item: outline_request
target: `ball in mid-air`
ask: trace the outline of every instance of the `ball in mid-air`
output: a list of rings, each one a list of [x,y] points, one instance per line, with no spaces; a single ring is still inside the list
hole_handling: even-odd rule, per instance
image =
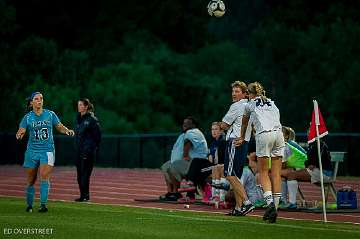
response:
[[[207,8],[210,16],[221,17],[225,14],[225,5],[223,1],[221,0],[211,0],[208,4]]]

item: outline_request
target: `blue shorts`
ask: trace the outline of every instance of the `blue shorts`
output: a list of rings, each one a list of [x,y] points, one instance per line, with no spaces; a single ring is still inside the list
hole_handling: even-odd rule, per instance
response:
[[[25,154],[25,158],[24,162],[23,167],[28,168],[37,168],[41,165],[47,165],[54,166],[55,158],[55,152],[41,152],[29,150],[26,150]]]
[[[237,147],[236,148],[233,144],[233,139],[231,139],[226,142],[226,148],[224,162],[224,176],[236,176],[240,179],[242,175],[243,171],[243,168],[246,162],[247,158],[248,146],[248,142],[244,141],[242,145]]]

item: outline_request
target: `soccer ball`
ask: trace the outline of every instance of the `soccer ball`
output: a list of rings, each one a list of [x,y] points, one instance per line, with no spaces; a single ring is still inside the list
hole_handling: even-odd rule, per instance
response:
[[[221,17],[225,14],[225,5],[223,1],[221,0],[211,0],[208,4],[207,8],[210,16]]]

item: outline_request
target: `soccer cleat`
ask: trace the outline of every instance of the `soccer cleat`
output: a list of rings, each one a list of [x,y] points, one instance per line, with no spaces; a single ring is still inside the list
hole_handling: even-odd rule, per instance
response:
[[[39,209],[38,212],[43,213],[49,212],[48,211],[48,210],[46,206],[47,205],[44,205],[42,204]]]
[[[241,212],[243,215],[244,216],[251,212],[255,209],[255,206],[253,204],[249,204],[247,205],[243,205],[241,209]]]
[[[29,213],[33,212],[33,207],[32,206],[28,206],[26,209],[26,212],[31,212]]]
[[[264,214],[263,219],[264,221],[268,221],[270,223],[275,223],[277,218],[277,211],[275,206],[273,202],[271,203],[270,203],[266,209],[265,213]]]
[[[228,213],[224,215],[233,216],[244,216],[243,212],[241,211],[243,210],[239,210],[235,208],[233,209]]]

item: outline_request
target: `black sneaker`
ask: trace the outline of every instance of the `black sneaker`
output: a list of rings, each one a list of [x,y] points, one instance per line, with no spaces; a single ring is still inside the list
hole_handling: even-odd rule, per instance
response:
[[[228,213],[224,215],[233,216],[244,216],[242,211],[234,208],[235,209],[231,209],[233,210],[229,212],[230,213]]]
[[[243,215],[244,216],[251,212],[255,209],[255,206],[251,203],[252,204],[244,205],[242,206],[241,211]]]
[[[26,209],[26,212],[31,212],[29,213],[33,212],[33,207],[32,206],[28,206]]]
[[[89,201],[89,197],[80,197],[74,200],[76,202],[85,202]]]
[[[177,201],[179,197],[178,193],[171,193],[169,192],[164,195],[161,195],[159,198],[160,200],[165,201]]]
[[[38,211],[38,212],[42,213],[46,213],[48,210],[46,206],[47,205],[41,205]]]
[[[270,223],[275,223],[277,218],[277,211],[275,206],[274,203],[272,203],[267,206],[269,207],[267,207],[265,212],[263,218],[264,221],[268,221]]]

